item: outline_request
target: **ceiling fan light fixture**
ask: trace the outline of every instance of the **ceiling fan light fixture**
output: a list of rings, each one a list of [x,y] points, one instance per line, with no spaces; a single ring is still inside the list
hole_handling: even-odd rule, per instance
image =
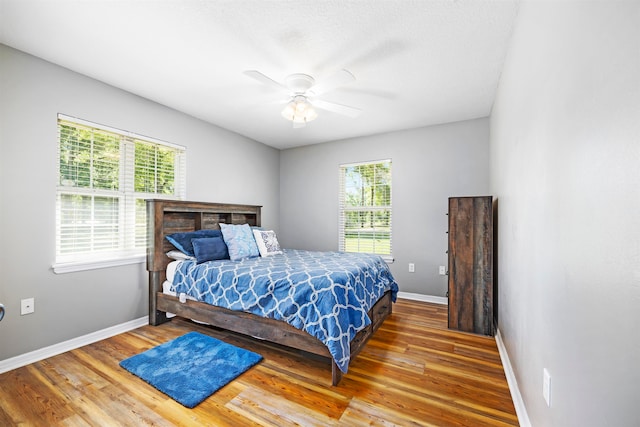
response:
[[[307,100],[305,96],[297,95],[286,105],[281,114],[286,119],[295,123],[306,123],[316,119],[318,115],[312,105]]]
[[[284,118],[292,122],[294,128],[304,127],[309,122],[316,119],[318,115],[313,107],[354,118],[361,113],[360,109],[319,99],[318,96],[347,84],[355,81],[354,75],[347,70],[343,69],[332,75],[323,81],[316,84],[314,78],[306,74],[298,73],[287,76],[282,84],[277,81],[256,70],[246,70],[243,74],[274,89],[286,91],[289,95],[289,101],[281,113]],[[313,104],[309,101],[309,97],[313,98]]]

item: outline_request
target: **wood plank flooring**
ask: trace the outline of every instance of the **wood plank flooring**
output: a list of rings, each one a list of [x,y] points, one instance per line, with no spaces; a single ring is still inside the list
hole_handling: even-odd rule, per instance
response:
[[[494,339],[447,330],[446,306],[400,299],[393,307],[394,311],[350,366],[349,372],[337,387],[331,387],[330,363],[320,358],[312,358],[290,349],[262,342],[177,319],[158,327],[146,326],[0,375],[0,426],[238,426],[251,425],[274,426],[504,426],[519,425]],[[118,361],[191,331],[195,330],[262,354],[264,360],[193,409],[186,408],[118,366]]]

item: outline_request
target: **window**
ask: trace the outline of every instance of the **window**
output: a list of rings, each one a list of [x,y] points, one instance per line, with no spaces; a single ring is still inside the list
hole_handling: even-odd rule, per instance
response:
[[[185,148],[77,119],[58,115],[58,172],[56,218],[56,272],[63,272],[66,264],[97,263],[101,267],[100,262],[144,255],[146,248],[146,198],[185,199]]]
[[[339,235],[339,251],[373,253],[381,255],[388,260],[392,260],[392,239],[391,160],[343,165],[340,166]]]

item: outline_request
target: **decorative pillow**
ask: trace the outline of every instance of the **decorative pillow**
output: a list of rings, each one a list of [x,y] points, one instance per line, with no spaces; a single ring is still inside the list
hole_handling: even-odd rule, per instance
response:
[[[195,255],[191,239],[209,237],[220,237],[222,235],[220,230],[202,230],[197,230],[192,232],[176,233],[166,236],[166,239],[178,249],[185,254],[194,257]]]
[[[234,261],[240,260],[245,258],[256,257],[260,255],[257,245],[250,226],[247,224],[238,225],[221,223],[220,225],[223,237],[228,249],[230,259]]]
[[[253,233],[261,256],[264,257],[277,254],[282,254],[282,251],[278,242],[275,232],[272,230],[263,231],[254,229]]]
[[[192,260],[195,258],[193,257],[188,255],[178,250],[171,250],[166,253],[166,255],[170,258],[174,260]]]
[[[195,255],[197,263],[198,264],[208,261],[225,259],[229,259],[229,255],[227,247],[221,235],[216,237],[196,238],[192,240]]]

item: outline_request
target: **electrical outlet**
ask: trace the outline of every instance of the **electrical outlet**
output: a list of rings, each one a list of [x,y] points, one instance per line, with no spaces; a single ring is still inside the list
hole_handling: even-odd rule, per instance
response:
[[[439,267],[439,274],[442,275],[446,275],[446,267],[442,265],[440,266]]]
[[[547,369],[545,367],[543,370],[543,396],[546,403],[548,407],[550,407],[550,403],[551,383],[551,378],[549,373]]]
[[[409,264],[408,268],[411,273],[415,272],[415,264],[413,263],[409,263]]]
[[[28,298],[26,299],[22,299],[21,302],[21,315],[32,314],[35,310],[34,302],[34,298]]]

